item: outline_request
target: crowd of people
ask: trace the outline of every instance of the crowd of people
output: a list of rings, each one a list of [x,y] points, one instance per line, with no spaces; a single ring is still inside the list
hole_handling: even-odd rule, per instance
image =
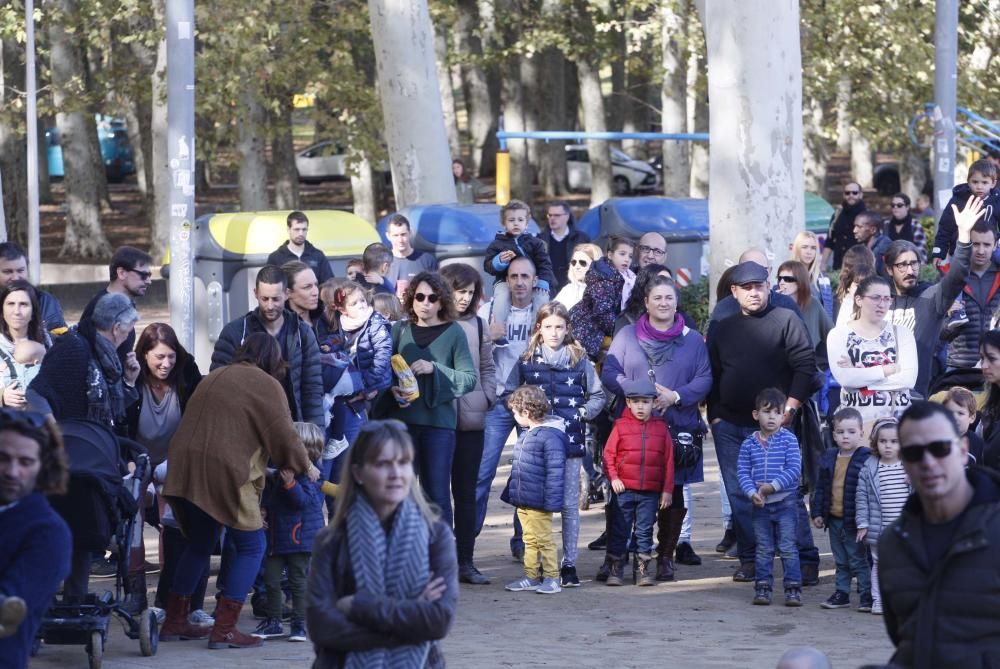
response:
[[[57,430],[45,418],[95,420],[146,448],[154,471],[138,517],[160,529],[162,569],[154,602],[162,611],[161,641],[207,639],[210,648],[253,647],[275,638],[313,642],[319,667],[444,666],[439,645],[454,618],[459,582],[484,587],[492,581],[475,566],[475,546],[491,503],[513,506],[512,555],[523,562],[524,575],[504,588],[550,595],[581,584],[578,568],[580,494],[597,499],[606,488],[605,532],[588,544],[606,555],[595,581],[622,587],[629,563],[638,586],[675,581],[680,568],[702,564],[692,545],[691,487],[705,480],[703,444],[711,431],[720,471],[720,553],[738,562],[732,580],[753,584],[752,604],[772,604],[774,557],[782,559],[784,605],[802,606],[802,588],[818,585],[820,561],[812,527],[828,531],[836,568],[835,590],[823,608],[849,608],[855,580],[859,611],[882,614],[902,665],[975,666],[1000,648],[996,617],[985,612],[1000,592],[987,552],[1000,531],[994,512],[1000,496],[1000,394],[999,265],[994,262],[1000,216],[981,180],[996,186],[996,166],[981,160],[959,188],[930,255],[943,275],[933,284],[921,280],[927,240],[900,193],[886,221],[867,211],[859,184],[848,184],[823,248],[814,234],[801,232],[774,273],[770,255],[751,247],[722,275],[710,321],[701,325],[686,315],[663,234],[608,238],[603,250],[576,228],[568,203],[550,203],[542,235],[527,232],[533,209],[516,199],[501,208],[498,230],[480,268],[458,263],[439,267],[434,255],[413,248],[410,221],[396,213],[387,222],[388,245],[371,244],[341,278],[307,238],[309,221],[301,211],[288,215],[288,238],[255,276],[256,307],[222,327],[205,377],[167,323],[152,323],[136,337],[137,304],[152,281],[152,257],[129,246],[115,251],[107,288],[93,298],[78,324],[68,329],[56,299],[27,283],[25,254],[11,242],[0,245],[0,493],[0,596],[22,593],[33,601],[21,643],[29,644],[47,602],[65,579],[63,597],[86,595],[89,573],[108,558],[74,542],[42,497],[66,488]],[[25,593],[8,564],[22,536],[25,513],[50,527],[47,549],[65,552],[65,561]],[[125,556],[127,606],[139,612],[148,607],[141,530]],[[489,499],[505,445],[513,430],[518,433],[509,477],[499,500]],[[205,612],[212,552],[222,552],[213,614]],[[252,635],[237,628],[240,613],[248,595],[261,621]],[[561,516],[561,557],[553,535],[553,513]],[[946,614],[969,624],[932,628]],[[483,274],[493,277],[492,300],[485,297]]]

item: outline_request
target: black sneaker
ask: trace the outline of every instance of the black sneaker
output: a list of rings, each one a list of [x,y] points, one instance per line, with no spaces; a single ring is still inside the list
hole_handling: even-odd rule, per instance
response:
[[[740,567],[733,575],[733,582],[754,582],[756,576],[755,563],[748,563],[740,566]]]
[[[860,595],[860,602],[856,610],[859,612],[869,613],[872,611],[873,599],[870,592],[862,592]]]
[[[785,589],[785,607],[802,607],[801,587],[795,586],[791,586]]]
[[[308,640],[308,637],[304,625],[300,622],[292,622],[291,627],[291,631],[287,641],[292,642],[304,642]]]
[[[278,638],[285,636],[284,628],[280,620],[273,618],[269,618],[264,620],[260,623],[252,634],[252,636],[263,639]]]
[[[819,564],[801,564],[802,586],[805,587],[815,586],[819,584]]]
[[[580,587],[581,584],[577,574],[575,566],[565,565],[560,569],[561,585],[563,587]]]
[[[487,585],[491,583],[490,579],[484,575],[477,569],[473,563],[472,562],[459,564],[459,578],[460,582],[475,585]]]
[[[606,555],[603,563],[599,568],[595,577],[595,581],[600,582],[607,582],[610,573],[614,562],[613,557]]]
[[[725,530],[724,536],[717,546],[715,547],[715,551],[719,553],[725,553],[736,544],[735,534],[733,529],[730,528]]]
[[[825,601],[821,605],[822,608],[831,609],[845,608],[850,606],[850,598],[849,593],[838,590]]]
[[[737,544],[735,543],[731,546],[722,554],[721,559],[726,560],[735,560],[739,559],[738,548]]]
[[[675,556],[675,562],[685,565],[692,566],[698,566],[702,564],[701,558],[694,551],[690,543],[686,542],[682,542],[677,545]]]
[[[112,558],[100,558],[92,561],[90,568],[90,576],[97,578],[103,578],[114,577],[117,575],[118,563],[114,555]]]
[[[587,546],[589,550],[599,551],[603,551],[607,549],[607,537],[605,532],[603,532],[598,538],[591,542]]]
[[[771,588],[766,582],[760,582],[755,584],[755,594],[752,603],[755,605],[770,605],[772,598]]]

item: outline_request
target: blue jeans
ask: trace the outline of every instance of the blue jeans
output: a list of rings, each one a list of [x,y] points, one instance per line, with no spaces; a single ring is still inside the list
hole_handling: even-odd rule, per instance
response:
[[[829,533],[831,548],[836,564],[836,572],[835,579],[836,589],[849,594],[852,577],[856,577],[858,582],[858,589],[862,594],[871,592],[871,575],[867,559],[865,544],[856,542],[856,535],[848,533],[845,529],[843,519],[827,517],[826,522]]]
[[[617,505],[620,522],[614,522],[612,526],[615,536],[613,541],[609,541],[609,554],[611,545],[618,547],[624,547],[628,540],[627,534],[622,534],[622,530],[627,531],[631,529],[634,522],[637,548],[637,553],[648,555],[652,552],[652,542],[653,528],[656,521],[660,495],[655,492],[646,492],[626,490],[617,496]],[[615,555],[622,555],[622,553],[611,553]]]
[[[428,497],[440,510],[442,520],[451,528],[453,521],[450,484],[451,480],[456,441],[455,429],[415,425],[408,425],[408,430],[413,440],[416,456],[416,472],[421,485]]]
[[[767,504],[762,508],[752,508],[752,514],[756,544],[756,582],[773,586],[773,563],[776,551],[780,554],[783,570],[783,584],[785,588],[801,586],[802,580],[796,537],[798,523],[797,512],[797,497],[793,494],[781,500]]]
[[[756,429],[736,425],[723,420],[711,426],[722,480],[725,487],[731,512],[732,525],[737,541],[739,559],[742,565],[755,563],[755,541],[751,515],[752,503],[740,490],[736,470],[738,457],[741,444]],[[819,565],[819,552],[813,541],[809,517],[801,491],[794,495],[798,507],[796,533],[800,565]]]
[[[367,420],[367,413],[363,410],[357,414],[343,401],[337,401],[331,410],[331,420],[326,430],[326,440],[343,438],[353,444],[363,425]],[[321,479],[339,485],[343,467],[349,449],[330,460],[320,460]],[[332,518],[334,509],[335,499],[331,497],[326,497],[325,502]]]
[[[476,536],[480,533],[484,524],[487,511],[491,486],[497,470],[502,453],[508,437],[516,425],[512,414],[502,402],[498,402],[487,414],[485,426],[483,455],[479,468],[476,486]]]
[[[178,559],[171,592],[188,597],[194,592],[204,570],[208,568],[212,551],[218,540],[222,526],[213,518],[186,499],[176,503],[182,508],[183,527],[189,543]],[[232,558],[227,567],[222,590],[223,596],[240,602],[244,601],[258,574],[266,548],[266,537],[263,529],[248,531],[227,528],[227,544],[232,541]]]

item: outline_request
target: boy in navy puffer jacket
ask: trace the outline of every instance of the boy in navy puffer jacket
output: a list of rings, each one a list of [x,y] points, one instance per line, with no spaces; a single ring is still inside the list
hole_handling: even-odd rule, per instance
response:
[[[262,638],[275,638],[285,635],[281,621],[284,597],[281,585],[282,573],[287,568],[288,581],[292,596],[292,613],[290,641],[306,641],[305,620],[307,575],[314,539],[324,523],[323,514],[324,495],[321,491],[321,481],[313,483],[304,475],[297,475],[289,469],[281,469],[269,477],[262,503],[266,516],[268,549],[264,564],[264,576],[267,593],[267,619],[261,622],[253,635]],[[325,441],[323,429],[311,423],[296,422],[294,426],[307,451],[310,461],[317,463],[321,458]]]
[[[515,444],[511,474],[501,499],[517,507],[517,515],[522,527],[525,548],[524,559],[525,577],[506,585],[508,591],[532,590],[541,594],[553,594],[561,591],[556,545],[552,534],[552,513],[562,510],[564,494],[564,472],[568,442],[563,419],[549,415],[551,406],[543,390],[537,386],[522,385],[513,392],[508,402],[508,406],[518,424],[525,428]]]
[[[737,462],[738,481],[742,492],[753,504],[752,517],[756,543],[756,576],[754,605],[770,605],[773,582],[772,570],[776,549],[781,558],[784,582],[785,606],[802,606],[801,593],[802,578],[796,537],[797,523],[797,492],[801,476],[801,454],[796,436],[781,426],[787,397],[779,390],[767,387],[757,395],[753,415],[760,429],[749,436],[742,443]]]

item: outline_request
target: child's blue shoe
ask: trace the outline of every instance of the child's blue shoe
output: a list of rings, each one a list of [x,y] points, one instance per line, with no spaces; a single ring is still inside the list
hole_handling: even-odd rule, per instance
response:
[[[516,581],[509,583],[505,586],[506,590],[515,592],[522,591],[537,591],[542,584],[542,579],[533,579],[526,577],[524,577]]]
[[[541,585],[534,590],[538,594],[555,594],[561,592],[561,586],[558,578],[554,577],[550,577],[544,579]]]

